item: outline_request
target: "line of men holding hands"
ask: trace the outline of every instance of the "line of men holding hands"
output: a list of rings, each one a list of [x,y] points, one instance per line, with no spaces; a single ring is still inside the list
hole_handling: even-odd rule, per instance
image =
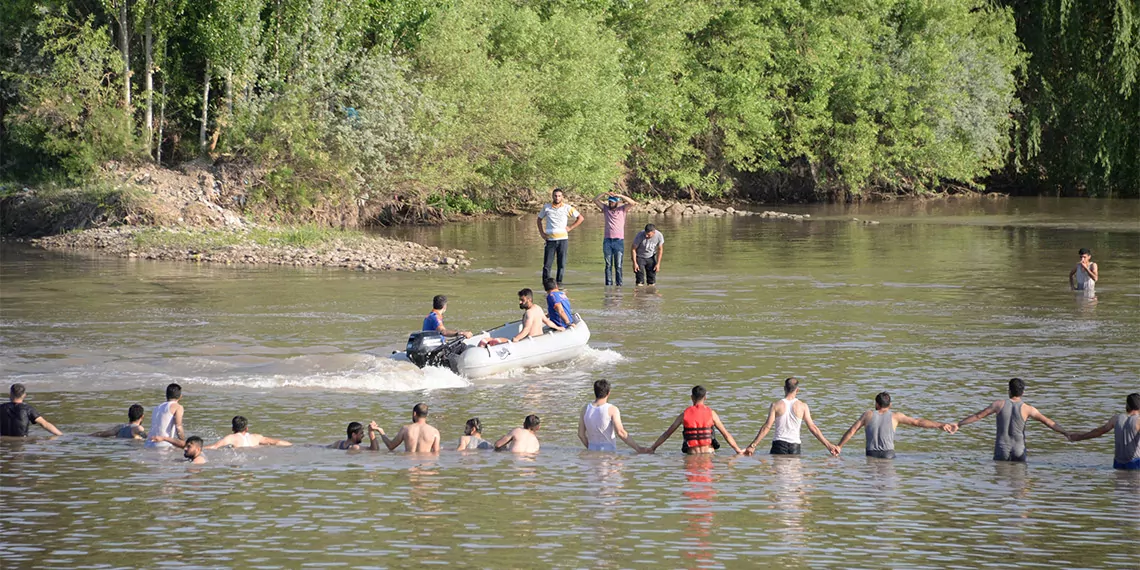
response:
[[[803,424],[835,457],[859,430],[865,430],[867,457],[894,459],[894,435],[899,425],[942,430],[953,435],[959,428],[996,414],[996,433],[993,460],[1023,462],[1027,459],[1025,428],[1029,418],[1039,422],[1073,442],[1094,438],[1114,430],[1114,469],[1140,470],[1140,392],[1127,395],[1125,413],[1114,415],[1101,426],[1084,433],[1071,433],[1022,400],[1025,384],[1019,377],[1009,380],[1008,399],[998,401],[954,424],[911,417],[891,409],[891,396],[885,391],[875,396],[875,409],[864,412],[843,435],[838,444],[832,444],[815,424],[808,405],[797,398],[800,380],[790,377],[784,381],[785,397],[772,403],[763,426],[749,445],[741,449],[713,409],[708,407],[705,387],[695,385],[691,394],[692,405],[685,409],[650,447],[637,444],[623,426],[619,408],[609,403],[610,383],[602,379],[593,384],[595,400],[581,408],[576,437],[590,451],[615,451],[618,438],[639,453],[653,453],[681,428],[683,433],[682,451],[687,454],[713,453],[719,446],[714,430],[718,431],[737,454],[752,455],[768,433],[773,433],[771,455],[801,455],[800,434]],[[205,463],[202,451],[222,447],[291,446],[290,442],[248,432],[248,420],[240,415],[232,419],[232,433],[207,446],[196,435],[185,439],[182,425],[181,386],[172,383],[166,390],[167,401],[156,407],[149,438],[142,428],[143,410],[137,403],[128,410],[129,423],[89,435],[147,440],[149,446],[172,446],[182,448],[186,459],[193,463]],[[412,410],[412,422],[404,425],[392,439],[374,421],[368,424],[369,447],[363,447],[364,425],[354,421],[347,426],[347,438],[329,446],[339,450],[380,450],[381,441],[390,452],[403,444],[406,452],[437,453],[441,450],[441,432],[427,423],[428,405],[419,402]],[[520,453],[537,453],[540,448],[538,437],[541,419],[532,413],[523,423],[492,444],[482,438],[482,425],[478,418],[469,419],[456,451],[487,449]],[[0,435],[24,437],[33,423],[58,436],[63,433],[24,402],[26,391],[22,384],[11,385],[10,402],[0,405]]]

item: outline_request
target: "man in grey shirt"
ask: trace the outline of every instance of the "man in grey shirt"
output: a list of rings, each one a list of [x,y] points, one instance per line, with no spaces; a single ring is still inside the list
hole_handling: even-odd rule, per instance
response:
[[[636,285],[654,285],[656,281],[656,274],[660,268],[664,250],[664,237],[653,224],[647,224],[643,231],[637,233],[632,242],[631,249]]]
[[[866,440],[866,456],[883,459],[891,459],[895,458],[894,445],[894,433],[899,424],[932,429],[940,429],[948,433],[955,433],[953,425],[919,418],[912,418],[900,412],[891,411],[891,395],[884,391],[875,396],[875,409],[864,412],[845,434],[832,452],[835,457],[839,455],[843,446],[861,429],[865,428]]]
[[[1032,418],[1067,438],[1068,434],[1057,423],[1040,413],[1035,407],[1023,402],[1022,398],[1025,388],[1024,381],[1019,378],[1014,378],[1009,381],[1009,399],[996,401],[986,408],[965,418],[952,426],[956,428],[973,423],[990,415],[997,414],[994,460],[999,461],[1025,462],[1027,456],[1025,434],[1026,421]]]

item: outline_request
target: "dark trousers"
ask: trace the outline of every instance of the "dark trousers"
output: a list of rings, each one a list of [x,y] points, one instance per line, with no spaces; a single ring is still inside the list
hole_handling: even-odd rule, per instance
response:
[[[777,455],[801,455],[801,444],[797,444],[778,440],[774,440],[771,447],[770,454]]]
[[[657,254],[649,258],[643,258],[639,256],[637,259],[638,268],[635,272],[635,282],[639,285],[641,284],[654,285],[656,281],[656,272]]]
[[[882,459],[895,459],[895,454],[894,450],[866,450],[866,456],[868,457]]]
[[[550,271],[556,257],[557,261],[557,268],[556,281],[560,286],[563,282],[565,265],[565,261],[568,251],[568,239],[563,239],[559,240],[549,240],[545,241],[543,268],[542,276],[544,281],[550,277]]]

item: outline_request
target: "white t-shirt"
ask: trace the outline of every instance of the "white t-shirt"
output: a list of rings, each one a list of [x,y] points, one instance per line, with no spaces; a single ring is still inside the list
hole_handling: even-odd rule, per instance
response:
[[[539,219],[545,219],[545,232],[548,236],[547,240],[563,240],[568,239],[568,234],[567,227],[569,219],[576,219],[581,215],[574,207],[564,201],[561,206],[555,207],[550,204],[545,204],[538,216]]]

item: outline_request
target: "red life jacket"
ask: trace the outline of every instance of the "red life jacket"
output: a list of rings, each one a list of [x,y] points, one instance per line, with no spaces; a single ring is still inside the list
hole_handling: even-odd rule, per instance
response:
[[[714,425],[711,409],[704,405],[692,405],[684,411],[682,421],[685,446],[689,448],[713,446],[713,433]]]

